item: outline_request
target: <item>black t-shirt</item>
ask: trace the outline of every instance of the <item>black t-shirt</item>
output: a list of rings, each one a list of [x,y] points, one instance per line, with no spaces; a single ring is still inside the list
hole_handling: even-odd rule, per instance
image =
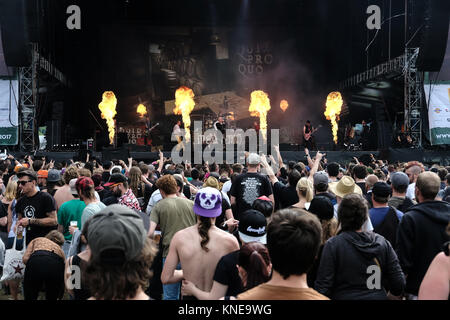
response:
[[[221,258],[217,264],[213,280],[221,284],[229,286],[225,296],[236,296],[244,291],[241,279],[236,266],[238,263],[239,249],[226,255]]]
[[[286,208],[298,202],[299,200],[298,195],[296,190],[296,186],[287,186],[281,183],[282,182],[277,182],[273,185],[273,189],[275,201],[279,206],[278,209],[281,209]]]
[[[245,211],[251,208],[254,201],[259,197],[264,195],[269,196],[273,194],[271,183],[267,177],[262,175],[258,173],[246,173],[238,176],[233,183],[230,192],[230,194],[236,198],[236,211],[234,214],[235,219],[239,220],[240,214]]]
[[[367,194],[365,182],[356,182],[356,186],[357,185],[361,188],[363,195],[366,195]]]
[[[34,196],[30,197],[25,196],[18,200],[15,211],[23,217],[21,218],[32,218],[37,219],[48,218],[47,213],[51,212],[56,210],[55,202],[52,196],[48,193],[39,191]],[[51,231],[57,228],[57,226],[51,227],[47,227],[32,225],[28,225],[26,233],[26,240],[27,244],[34,239],[38,237],[44,237]]]
[[[226,222],[226,218],[225,211],[231,208],[231,207],[227,200],[223,198],[222,199],[222,212],[220,216],[216,217],[215,226],[223,230],[226,230],[229,229],[225,226],[224,228],[222,225],[225,220]]]

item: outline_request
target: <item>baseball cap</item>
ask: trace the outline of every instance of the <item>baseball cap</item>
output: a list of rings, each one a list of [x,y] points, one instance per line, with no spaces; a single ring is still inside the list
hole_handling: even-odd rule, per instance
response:
[[[376,196],[383,197],[385,198],[390,196],[391,192],[391,188],[387,183],[383,182],[379,182],[375,183],[372,189],[372,193]]]
[[[36,172],[35,172],[31,170],[24,170],[22,171],[17,173],[17,177],[20,178],[26,176],[27,176],[32,180],[37,180],[37,176]]]
[[[70,191],[72,195],[78,195],[78,193],[76,187],[76,183],[78,179],[79,178],[73,178],[75,179],[71,179],[69,183]]]
[[[193,208],[194,213],[200,216],[212,218],[219,216],[222,212],[222,195],[220,191],[214,188],[210,187],[206,187],[199,190],[196,195]]]
[[[110,186],[116,184],[123,183],[127,181],[127,179],[124,174],[118,173],[116,173],[111,175],[107,183],[104,184],[105,187]]]
[[[79,190],[87,190],[92,187],[92,188],[94,187],[94,183],[91,178],[87,177],[79,177],[76,182],[76,189]]]
[[[242,241],[246,243],[255,241],[266,245],[267,222],[266,218],[262,213],[254,209],[250,209],[243,212],[242,216],[239,222],[238,230],[239,236]]]
[[[314,180],[314,185],[317,186],[320,184],[323,184],[328,185],[328,181],[329,181],[328,175],[324,172],[318,172],[316,173],[315,173],[313,178]]]
[[[260,164],[261,160],[260,156],[258,154],[254,153],[250,153],[247,160],[247,163],[251,165],[255,165]]]
[[[405,173],[401,172],[395,172],[391,174],[390,179],[391,183],[393,188],[397,189],[401,186],[408,186],[409,184],[409,179],[407,175]]]
[[[39,170],[37,173],[38,178],[48,178],[48,171],[46,170]]]
[[[312,200],[308,209],[308,211],[316,215],[319,219],[324,220],[329,220],[333,218],[334,214],[334,210],[333,205],[329,199],[329,198],[322,196],[317,196],[312,199]]]
[[[103,209],[90,218],[88,233],[89,244],[93,259],[98,258],[101,262],[111,264],[123,264],[124,262],[132,260],[140,255],[144,246],[146,239],[146,233],[142,218],[131,209],[125,206],[117,204],[113,204]]]
[[[48,176],[47,181],[50,182],[57,182],[61,179],[61,175],[59,170],[55,169],[52,169],[48,171]]]

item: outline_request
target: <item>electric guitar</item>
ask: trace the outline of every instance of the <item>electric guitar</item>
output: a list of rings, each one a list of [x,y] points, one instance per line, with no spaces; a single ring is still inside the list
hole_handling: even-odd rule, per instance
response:
[[[316,128],[314,128],[311,132],[304,134],[304,137],[305,141],[309,141],[311,137],[312,137],[314,133],[322,127],[322,125],[320,125]]]
[[[152,127],[150,129],[146,129],[145,134],[148,135],[152,132],[151,131],[155,129],[159,124],[158,122],[157,124],[156,124]]]

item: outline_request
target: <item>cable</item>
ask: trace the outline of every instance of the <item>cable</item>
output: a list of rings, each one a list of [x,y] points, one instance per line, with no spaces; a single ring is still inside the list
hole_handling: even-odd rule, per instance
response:
[[[368,45],[365,50],[366,52],[370,46],[374,41],[375,40],[377,35],[379,34],[377,33],[381,30],[381,26],[386,22],[392,19],[398,17],[403,16],[407,13],[402,13],[384,20],[381,24],[379,30],[378,28],[372,40]]]
[[[405,47],[407,47],[409,43],[413,40],[417,33],[421,30],[424,25],[424,23],[422,23],[422,24],[416,31],[410,39],[405,45]]]

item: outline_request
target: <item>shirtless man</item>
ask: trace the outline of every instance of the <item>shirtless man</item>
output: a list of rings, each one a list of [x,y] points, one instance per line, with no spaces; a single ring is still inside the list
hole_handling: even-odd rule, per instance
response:
[[[221,214],[221,192],[216,189],[210,187],[206,187],[199,190],[196,196],[193,209],[197,217],[197,224],[177,232],[172,239],[167,257],[161,275],[161,280],[163,284],[180,282],[183,279],[187,279],[201,290],[209,292],[212,287],[215,268],[221,257],[240,248],[236,238],[230,234],[215,227],[215,218]],[[183,270],[176,270],[176,265],[181,262]],[[191,300],[196,298],[184,296],[183,300]]]

